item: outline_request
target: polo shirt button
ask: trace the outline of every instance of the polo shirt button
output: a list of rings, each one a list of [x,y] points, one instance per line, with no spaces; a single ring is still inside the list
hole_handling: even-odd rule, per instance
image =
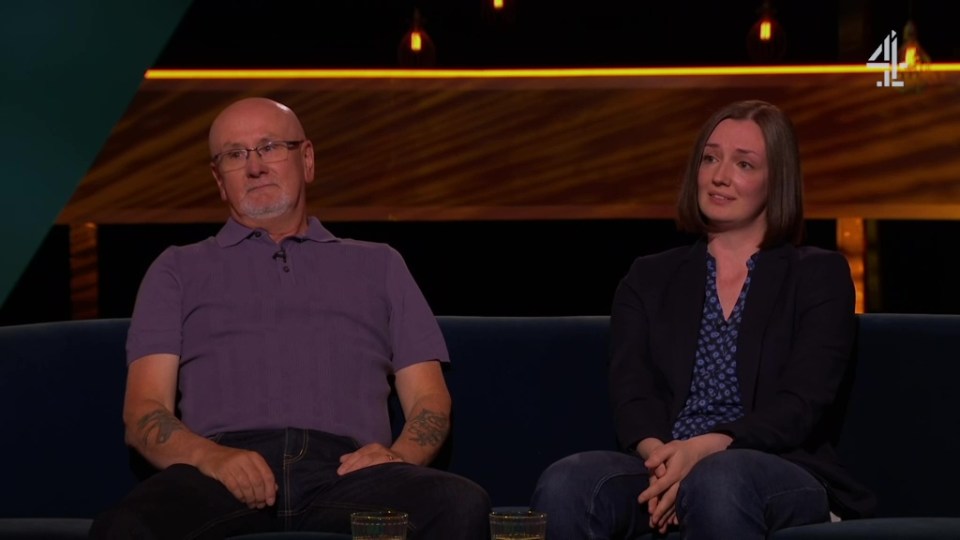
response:
[[[290,268],[288,266],[284,266],[283,269],[284,272],[290,272]]]
[[[259,231],[256,231],[254,234],[254,236],[258,238],[262,236],[260,235],[263,234]]]

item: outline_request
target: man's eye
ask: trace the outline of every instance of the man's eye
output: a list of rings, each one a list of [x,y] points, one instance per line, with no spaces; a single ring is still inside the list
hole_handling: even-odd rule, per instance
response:
[[[234,160],[241,160],[245,159],[246,154],[246,150],[241,149],[234,150],[228,151],[223,154],[223,159]]]
[[[281,145],[280,143],[269,143],[260,147],[260,153],[268,153],[273,152],[280,149]]]

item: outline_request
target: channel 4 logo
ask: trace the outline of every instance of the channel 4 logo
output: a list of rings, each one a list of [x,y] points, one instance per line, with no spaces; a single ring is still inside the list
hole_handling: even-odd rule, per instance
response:
[[[899,65],[898,56],[897,35],[896,31],[891,31],[873,53],[870,58],[866,66],[872,69],[883,69],[883,80],[875,82],[877,87],[904,87],[904,81],[898,79],[899,75],[898,71]],[[882,57],[882,61],[877,61]]]

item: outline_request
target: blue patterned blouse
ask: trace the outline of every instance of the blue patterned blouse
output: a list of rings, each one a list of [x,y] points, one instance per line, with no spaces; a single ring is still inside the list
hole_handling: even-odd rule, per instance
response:
[[[717,290],[716,259],[707,252],[707,277],[704,304],[689,395],[673,427],[673,438],[682,440],[708,432],[717,425],[735,420],[744,415],[740,394],[736,358],[739,329],[757,255],[752,256],[747,262],[748,273],[736,303],[729,319],[725,321]]]

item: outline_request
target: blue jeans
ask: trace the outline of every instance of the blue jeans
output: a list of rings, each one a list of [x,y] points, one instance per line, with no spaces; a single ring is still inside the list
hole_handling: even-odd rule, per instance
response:
[[[142,482],[118,505],[97,518],[91,530],[91,538],[114,539],[212,539],[247,533],[279,531],[313,531],[350,533],[350,512],[392,509],[409,513],[408,538],[445,540],[452,538],[487,539],[489,534],[488,517],[491,502],[482,487],[464,478],[434,469],[402,463],[388,463],[366,468],[341,476],[336,473],[341,455],[356,450],[360,446],[354,439],[316,431],[289,428],[278,430],[248,431],[223,434],[212,438],[221,445],[256,451],[262,455],[274,473],[279,488],[274,506],[259,510],[249,508],[238,500],[218,481],[204,475],[196,468],[186,465],[171,466]]]
[[[676,506],[683,538],[691,540],[706,539],[763,539],[776,530],[787,527],[828,521],[830,515],[825,488],[804,469],[778,456],[752,450],[727,450],[709,456],[696,465],[681,483]],[[554,463],[542,475],[534,491],[531,507],[548,514],[548,536],[551,540],[610,539],[632,539],[650,532],[646,507],[638,504],[636,498],[649,484],[649,473],[638,456],[615,452],[598,451],[576,454]]]

